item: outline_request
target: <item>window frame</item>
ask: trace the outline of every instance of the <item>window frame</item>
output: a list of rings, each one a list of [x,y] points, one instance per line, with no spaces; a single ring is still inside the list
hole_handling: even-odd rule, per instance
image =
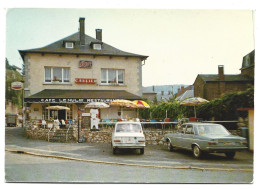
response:
[[[123,69],[116,69],[102,68],[101,71],[101,75],[100,84],[103,85],[125,85],[125,70]],[[116,73],[116,80],[113,84],[112,81],[110,84],[109,81],[109,73],[108,75],[109,70],[114,70]],[[123,82],[121,83],[119,83],[119,71],[122,71],[123,73]],[[105,70],[105,82],[101,79],[103,78],[102,73],[103,70]]]
[[[68,67],[50,67],[46,66],[45,68],[44,66],[44,83],[48,83],[52,84],[50,83],[55,83],[54,79],[53,70],[55,68],[60,68],[61,70],[61,81],[58,82],[61,83],[65,83],[63,84],[71,83],[71,75],[70,68]],[[51,81],[46,81],[46,68],[49,68],[51,72]],[[69,71],[69,77],[68,79],[70,80],[66,81],[65,82],[64,72],[65,74],[64,69],[68,69]]]

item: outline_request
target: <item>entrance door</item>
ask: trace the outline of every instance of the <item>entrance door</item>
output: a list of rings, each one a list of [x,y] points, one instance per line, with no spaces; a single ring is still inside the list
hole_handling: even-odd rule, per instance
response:
[[[66,120],[66,111],[64,110],[59,110],[58,113],[58,119],[61,120],[61,119]]]

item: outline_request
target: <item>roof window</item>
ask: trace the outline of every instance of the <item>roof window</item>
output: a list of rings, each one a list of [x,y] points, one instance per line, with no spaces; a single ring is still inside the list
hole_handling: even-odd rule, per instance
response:
[[[93,49],[96,50],[101,50],[101,44],[93,44]]]
[[[65,44],[65,48],[74,48],[74,43],[72,42],[66,42]]]

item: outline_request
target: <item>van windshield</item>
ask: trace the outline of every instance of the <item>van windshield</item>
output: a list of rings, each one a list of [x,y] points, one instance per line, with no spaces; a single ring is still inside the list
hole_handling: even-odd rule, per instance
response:
[[[130,123],[126,123],[124,124],[118,124],[116,128],[116,132],[133,132],[131,133],[141,132],[142,130],[141,126],[138,124]]]

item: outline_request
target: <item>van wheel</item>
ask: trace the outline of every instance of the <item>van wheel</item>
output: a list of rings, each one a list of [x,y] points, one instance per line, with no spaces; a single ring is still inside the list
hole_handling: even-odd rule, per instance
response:
[[[142,149],[144,148],[140,149],[140,154],[143,155],[144,153],[144,149]]]
[[[198,146],[196,145],[194,146],[193,147],[193,155],[196,159],[200,159],[202,156],[202,152]]]
[[[167,141],[167,147],[170,152],[176,151],[176,148],[174,148],[170,141]]]

